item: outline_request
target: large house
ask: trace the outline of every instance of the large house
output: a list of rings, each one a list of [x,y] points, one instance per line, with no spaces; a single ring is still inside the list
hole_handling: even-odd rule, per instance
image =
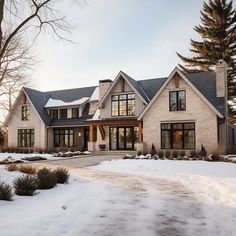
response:
[[[8,147],[50,150],[66,150],[71,149],[97,151],[101,149],[108,150],[126,150],[149,151],[153,144],[157,150],[183,150],[187,151],[200,150],[203,145],[209,153],[218,150],[225,152],[226,148],[236,144],[236,134],[235,127],[225,125],[225,115],[226,67],[224,63],[220,63],[216,68],[216,72],[206,72],[185,74],[176,67],[167,78],[136,80],[121,71],[114,80],[99,80],[99,87],[90,87],[57,91],[43,92],[27,88],[23,88],[18,97],[4,124],[8,127]]]

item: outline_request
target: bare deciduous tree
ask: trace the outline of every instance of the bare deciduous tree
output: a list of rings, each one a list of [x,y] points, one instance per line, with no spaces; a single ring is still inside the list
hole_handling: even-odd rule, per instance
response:
[[[34,41],[42,31],[46,32],[49,30],[57,37],[61,39],[70,41],[66,36],[70,31],[71,26],[70,26],[65,17],[58,9],[63,0],[0,0],[0,97],[2,104],[1,109],[9,110],[16,95],[20,88],[27,83],[28,83],[27,76],[31,70],[35,62],[31,50]],[[80,2],[76,0],[70,0],[73,2]],[[70,2],[67,0],[67,4]]]

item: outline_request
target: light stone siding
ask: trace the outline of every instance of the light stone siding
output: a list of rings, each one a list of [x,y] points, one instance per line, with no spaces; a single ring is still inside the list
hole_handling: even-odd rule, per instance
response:
[[[35,135],[35,142],[34,148],[41,149],[45,149],[46,147],[46,129],[44,124],[39,117],[39,116],[30,102],[26,99],[26,103],[24,104],[24,96],[22,93],[19,99],[16,104],[15,108],[12,112],[12,116],[8,124],[8,147],[17,147],[18,145],[18,139],[17,141],[18,133],[18,129],[34,129]],[[28,105],[30,106],[30,114],[29,121],[22,121],[21,118],[21,109],[22,105]]]
[[[175,88],[175,83],[174,79],[172,79],[153,104],[143,117],[143,133],[144,149],[148,151],[153,143],[158,151],[161,147],[161,135],[160,124],[167,122],[171,123],[180,122],[195,122],[195,132],[196,150],[201,150],[201,143],[205,146],[208,153],[213,151],[217,149],[217,115],[210,108],[189,85],[182,79],[180,79],[179,84],[179,88]],[[169,111],[169,91],[175,91],[177,90],[186,90],[186,111]]]
[[[100,114],[101,118],[111,118],[111,97],[113,94],[117,94],[121,93],[121,89],[122,85],[121,86],[122,80],[120,80],[122,79],[118,80],[116,84],[110,93],[105,100],[103,104],[103,108],[100,110]],[[145,107],[145,105],[143,103],[143,102],[137,94],[135,94],[135,116],[137,116],[138,117],[144,109]],[[134,91],[125,80],[124,92],[134,92]]]

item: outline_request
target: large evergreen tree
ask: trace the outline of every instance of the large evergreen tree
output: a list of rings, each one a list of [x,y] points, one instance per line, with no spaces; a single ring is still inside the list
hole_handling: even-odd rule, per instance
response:
[[[230,107],[230,117],[236,118],[236,112],[233,107],[235,106],[236,102],[236,9],[234,9],[232,0],[209,0],[209,3],[204,2],[203,8],[201,12],[201,20],[202,24],[194,27],[195,31],[201,35],[201,41],[196,41],[191,39],[191,45],[190,52],[193,54],[192,57],[185,57],[178,53],[177,54],[181,59],[184,63],[184,65],[179,65],[181,69],[185,72],[189,72],[210,71],[214,70],[215,66],[219,60],[224,60],[228,65],[228,99],[235,102]]]

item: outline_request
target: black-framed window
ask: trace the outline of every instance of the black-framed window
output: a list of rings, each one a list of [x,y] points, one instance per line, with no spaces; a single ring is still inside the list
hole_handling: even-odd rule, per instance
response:
[[[185,90],[181,90],[179,91],[170,91],[169,94],[169,110],[172,111],[185,111],[186,109],[186,92]]]
[[[73,119],[78,118],[79,118],[79,108],[72,108],[72,117]]]
[[[54,129],[54,147],[73,147],[74,145],[74,130],[72,129]]]
[[[50,118],[53,119],[58,119],[58,110],[57,109],[53,109],[51,110],[50,111]]]
[[[67,119],[67,109],[61,109],[59,110],[60,118],[61,119]]]
[[[111,101],[112,105],[111,112],[112,116],[131,116],[135,115],[135,94],[133,93],[129,94],[126,94],[112,95]]]
[[[24,105],[23,107],[22,105],[22,111],[21,109],[22,113],[21,111],[22,118],[22,121],[28,121],[29,120],[30,112],[30,107],[28,105]]]
[[[194,150],[195,148],[195,124],[194,122],[191,122],[187,123],[165,123],[161,124],[161,148],[164,149],[185,149]]]
[[[34,147],[34,129],[18,129],[18,147]]]

